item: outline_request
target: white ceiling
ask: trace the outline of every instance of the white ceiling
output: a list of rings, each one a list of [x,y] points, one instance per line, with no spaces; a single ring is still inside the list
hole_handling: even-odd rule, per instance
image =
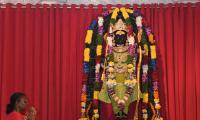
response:
[[[64,4],[62,3],[71,4],[142,4],[159,3],[163,3],[165,4],[170,3],[174,3],[178,2],[178,3],[182,2],[180,3],[193,2],[200,2],[200,0],[0,0],[0,3],[15,3],[13,4],[20,3],[24,4],[29,3],[33,4],[40,3],[44,3],[48,4],[59,3]]]

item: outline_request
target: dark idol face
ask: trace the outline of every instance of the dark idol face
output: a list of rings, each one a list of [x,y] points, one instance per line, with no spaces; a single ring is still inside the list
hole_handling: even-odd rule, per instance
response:
[[[127,32],[123,30],[116,30],[114,33],[114,40],[115,46],[125,46],[126,45],[127,37]]]

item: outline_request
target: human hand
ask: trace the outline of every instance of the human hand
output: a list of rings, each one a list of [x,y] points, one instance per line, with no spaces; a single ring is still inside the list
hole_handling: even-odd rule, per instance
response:
[[[35,120],[35,117],[37,112],[35,108],[33,107],[32,106],[29,110],[28,114],[27,112],[26,120]]]

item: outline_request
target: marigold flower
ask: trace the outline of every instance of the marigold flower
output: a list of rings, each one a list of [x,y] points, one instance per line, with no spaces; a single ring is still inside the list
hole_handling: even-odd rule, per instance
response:
[[[85,102],[81,102],[81,106],[84,107],[85,107],[86,103]]]
[[[124,18],[125,19],[129,18],[129,16],[125,8],[123,7],[119,9],[121,10],[119,11],[121,11]]]
[[[148,103],[148,93],[143,93],[143,101],[144,103]]]
[[[84,107],[83,109],[82,107],[81,112],[84,113],[85,111]]]
[[[128,64],[127,67],[129,68],[133,68],[133,64]]]
[[[94,91],[93,96],[94,99],[98,99],[98,97],[99,91]]]
[[[110,67],[114,66],[114,62],[110,61],[112,62],[109,62],[109,66],[112,66]]]
[[[143,54],[147,56],[148,56],[148,47],[146,43],[144,46],[145,53]]]
[[[85,43],[91,44],[93,32],[93,30],[87,30],[86,38],[85,39]]]
[[[89,62],[90,58],[90,49],[89,48],[85,48],[84,51],[84,60],[85,62]]]
[[[98,113],[98,109],[94,109],[94,113]]]
[[[116,19],[117,16],[119,11],[119,8],[115,8],[112,14],[111,19]]]
[[[127,72],[132,73],[133,72],[133,68],[131,68],[127,70],[129,71]]]
[[[155,103],[155,107],[157,110],[161,108],[161,105],[157,103],[156,105]]]
[[[114,68],[113,67],[109,67],[108,70],[110,72],[114,72]]]
[[[154,98],[157,98],[155,99],[159,98],[159,94],[157,90],[155,91],[154,92]]]
[[[159,103],[160,100],[157,98],[158,99],[154,99],[155,104],[156,103]]]
[[[127,9],[125,10],[129,13],[133,13],[135,11],[131,9]]]
[[[99,118],[99,114],[94,114],[95,119],[96,118]]]
[[[149,37],[149,42],[153,44],[154,42],[155,44],[155,42],[153,34],[149,34],[148,39]]]
[[[85,102],[86,100],[86,95],[82,94],[81,97],[81,101]]]
[[[97,45],[96,52],[97,56],[100,56],[102,52],[102,45]]]
[[[150,47],[151,51],[151,59],[156,59],[156,46],[155,45],[151,45]]]

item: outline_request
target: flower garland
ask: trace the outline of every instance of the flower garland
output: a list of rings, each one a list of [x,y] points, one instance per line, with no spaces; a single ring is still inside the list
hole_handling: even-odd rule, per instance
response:
[[[84,78],[83,76],[84,81],[82,85],[81,101],[81,119],[79,120],[88,120],[88,113],[86,109],[87,107],[88,98],[86,97],[88,97],[87,94],[88,94],[87,91],[88,93],[87,88],[87,84],[86,82],[88,78],[90,63],[89,65],[91,52],[90,48],[90,44],[91,45],[94,32],[94,29],[97,23],[95,22],[97,21],[92,21],[91,25],[90,25],[85,38],[85,42],[84,57],[84,73],[85,71]]]
[[[83,84],[81,96],[81,115],[82,119],[79,120],[87,120],[86,115],[86,98],[87,100],[86,95],[86,85],[84,82]]]
[[[160,116],[159,111],[161,107],[159,98],[158,87],[158,73],[156,69],[156,51],[155,40],[153,38],[153,34],[149,32],[151,31],[148,29],[146,30],[149,30],[147,33],[149,37],[149,42],[151,43],[150,48],[151,54],[150,52],[151,56],[151,61],[152,71],[153,69],[152,74],[153,90],[154,101],[155,105],[154,103],[155,106],[154,106],[156,110],[156,114],[157,113],[155,118],[156,120],[160,120],[164,119]]]
[[[143,64],[142,68],[143,72],[142,76],[143,92],[143,104],[142,109],[143,115],[143,119],[146,120],[148,119],[148,114],[147,110],[149,101],[148,86],[148,77],[147,77],[149,72],[148,71],[148,54],[149,52],[148,43],[143,36],[142,25],[142,18],[141,16],[137,16],[136,19],[136,23],[138,28],[139,34],[138,38],[141,39],[144,44],[143,45],[144,52],[143,53]],[[151,32],[150,28],[146,27],[146,34],[148,35],[148,39],[150,46],[150,56],[151,60],[150,60],[152,68],[153,68],[152,74],[153,92],[154,102],[154,106],[156,110],[155,118],[153,119],[158,120],[162,120],[164,119],[160,116],[159,111],[161,107],[159,98],[158,87],[158,77],[156,67],[156,47],[154,38],[152,33]]]
[[[152,33],[150,28],[144,26],[145,24],[142,16],[140,12],[134,11],[130,9],[122,8],[116,8],[110,12],[108,10],[101,15],[104,17],[98,17],[98,21],[92,21],[91,25],[90,25],[85,38],[84,61],[84,70],[85,74],[83,78],[85,80],[90,80],[89,75],[92,59],[94,54],[91,52],[95,51],[95,77],[94,81],[87,82],[83,82],[83,86],[81,96],[81,112],[82,118],[79,120],[100,119],[99,112],[98,94],[99,94],[101,80],[105,81],[108,88],[108,92],[109,96],[113,98],[118,104],[120,109],[123,109],[125,104],[128,100],[129,96],[133,93],[133,88],[137,81],[137,71],[136,69],[138,57],[138,47],[141,47],[143,55],[142,58],[142,70],[141,74],[142,76],[141,80],[142,86],[142,97],[143,95],[142,103],[142,107],[143,119],[146,120],[150,118],[149,113],[149,108],[151,108],[153,114],[152,116],[152,120],[160,120],[164,119],[160,116],[159,111],[161,107],[159,98],[158,85],[158,72],[156,66],[156,47],[154,37]],[[129,45],[128,52],[128,58],[126,62],[129,76],[126,79],[124,83],[127,87],[127,90],[122,100],[115,94],[114,87],[117,83],[115,79],[114,72],[114,58],[112,48],[112,41],[113,39],[111,33],[113,33],[112,27],[116,22],[119,12],[121,12],[127,26],[128,32],[128,41]],[[105,66],[105,71],[101,72],[101,62],[102,52],[104,51],[104,47],[102,46],[103,42],[103,38],[106,40],[107,44],[105,52],[106,61],[104,62]],[[103,23],[107,20],[104,18],[109,18],[109,30],[107,34],[104,34],[104,30],[107,30],[107,28],[104,28],[107,23]],[[134,31],[132,24],[133,24],[132,20],[135,20],[136,27],[137,31],[132,32]],[[92,115],[88,115],[89,109],[93,110]],[[93,85],[95,89],[87,89],[91,87],[88,85]],[[138,41],[136,43],[134,37],[137,37]],[[148,89],[152,84],[152,91]],[[95,46],[96,51],[90,46]],[[133,16],[134,18],[129,19]],[[93,34],[98,34],[94,36]]]
[[[100,87],[100,62],[102,53],[102,49],[103,33],[103,24],[104,20],[103,17],[98,17],[98,30],[97,41],[96,54],[96,58],[95,73],[95,82],[96,86],[94,87],[93,100],[93,117],[94,119],[98,119],[99,117],[99,109],[98,96],[100,88],[99,85]]]
[[[115,24],[118,13],[119,12],[121,11],[127,25],[130,25],[131,23],[131,21],[128,13],[131,13],[131,15],[134,11],[130,9],[127,9],[123,7],[122,8],[118,9],[120,8],[115,8],[112,12],[110,23],[113,24]]]
[[[144,41],[147,39],[143,39],[143,34],[142,23],[142,19],[141,15],[137,15],[139,16],[136,16],[136,23],[138,30],[138,40],[139,44],[143,43],[143,52],[142,50],[143,55],[142,72],[142,96],[143,100],[142,107],[143,119],[146,120],[148,119],[148,114],[147,110],[148,106],[148,103],[149,99],[148,101],[149,96],[148,91],[148,76],[147,78],[148,74],[148,46],[147,41]]]
[[[85,38],[85,42],[84,57],[84,71],[87,75],[89,73],[89,69],[90,55],[90,51],[91,53],[90,49],[90,45],[92,42],[93,32],[94,34],[93,30],[95,27],[97,23],[95,22],[97,21],[92,21],[92,22],[88,30],[87,29],[87,33]]]

